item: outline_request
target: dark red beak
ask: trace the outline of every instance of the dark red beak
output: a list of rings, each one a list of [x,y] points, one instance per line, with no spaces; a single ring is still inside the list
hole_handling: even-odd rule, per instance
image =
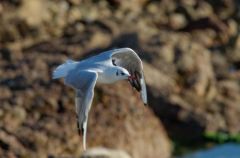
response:
[[[132,75],[127,78],[130,80],[136,80],[136,77]]]

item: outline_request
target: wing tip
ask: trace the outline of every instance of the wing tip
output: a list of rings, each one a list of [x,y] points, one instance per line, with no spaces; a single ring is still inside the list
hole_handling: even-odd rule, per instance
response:
[[[83,146],[83,150],[86,151],[86,143],[84,143]]]
[[[86,134],[84,128],[78,128],[78,133],[81,138],[82,136],[83,142],[83,150],[86,151]]]
[[[84,128],[84,124],[82,124],[80,125],[78,121],[77,122],[77,128],[78,134],[81,138],[82,136],[83,144],[83,149],[85,152],[86,148],[86,130]],[[77,120],[78,120],[78,115],[76,115]]]
[[[86,149],[86,130],[83,129],[83,148],[85,152]]]

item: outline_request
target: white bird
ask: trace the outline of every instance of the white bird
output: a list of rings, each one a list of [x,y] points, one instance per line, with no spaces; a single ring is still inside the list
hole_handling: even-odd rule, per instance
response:
[[[145,105],[147,104],[147,98],[146,87],[143,72],[143,66],[141,60],[137,54],[133,50],[129,48],[121,48],[104,52],[97,55],[78,62],[72,60],[68,60],[63,64],[59,66],[54,70],[53,75],[53,79],[62,78],[63,76],[66,85],[73,87],[76,91],[75,103],[76,107],[77,119],[78,132],[83,134],[83,145],[84,151],[86,148],[86,135],[87,129],[88,113],[91,107],[92,102],[94,94],[94,87],[96,83],[106,83],[108,84],[116,82],[116,81],[128,79],[131,84],[137,91],[141,92],[141,97]]]

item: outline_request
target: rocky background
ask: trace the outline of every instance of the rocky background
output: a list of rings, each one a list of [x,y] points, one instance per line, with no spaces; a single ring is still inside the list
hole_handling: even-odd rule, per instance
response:
[[[124,157],[143,158],[169,158],[179,144],[195,146],[205,142],[205,137],[222,133],[237,139],[240,132],[240,64],[240,1],[234,0],[131,0],[0,0],[0,157],[18,157],[22,158],[39,157],[69,157],[78,158],[82,153],[82,139],[77,135],[74,104],[74,91],[64,85],[62,80],[58,81],[51,80],[52,70],[68,58],[79,60],[90,55],[109,49],[123,47],[129,47],[135,50],[143,60],[149,98],[149,107],[144,107],[137,92],[133,90],[127,82],[120,82],[114,85],[98,85],[95,90],[95,97],[89,118],[88,135],[88,147],[103,147],[122,150],[129,154]]]

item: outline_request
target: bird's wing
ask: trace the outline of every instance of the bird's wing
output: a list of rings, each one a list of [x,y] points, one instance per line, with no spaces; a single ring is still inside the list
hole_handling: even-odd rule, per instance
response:
[[[132,49],[128,48],[119,48],[121,49],[117,49],[110,51],[107,52],[112,61],[112,64],[116,66],[120,66],[128,70],[132,77],[128,80],[131,84],[136,90],[141,92],[141,97],[145,105],[146,103],[147,105],[147,97],[146,86],[143,71],[143,67],[142,62],[140,58]]]
[[[86,148],[86,135],[87,129],[88,113],[91,107],[92,102],[94,94],[94,89],[97,79],[97,74],[96,72],[82,71],[74,72],[76,71],[72,71],[66,76],[65,80],[65,84],[69,85],[75,89],[76,91],[75,103],[76,107],[77,119],[77,125],[79,134],[81,133],[83,136],[83,145],[84,151]]]

